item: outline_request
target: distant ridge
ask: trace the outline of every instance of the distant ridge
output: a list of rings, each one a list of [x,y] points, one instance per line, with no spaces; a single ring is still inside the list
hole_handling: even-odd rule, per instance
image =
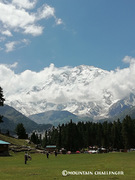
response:
[[[79,121],[77,116],[67,111],[57,111],[51,110],[53,111],[48,111],[46,112],[33,115],[32,115],[28,117],[37,123],[42,124],[46,123],[44,124],[49,123],[54,125],[63,124],[61,123],[66,123],[71,119],[75,122]]]
[[[9,130],[10,132],[14,133],[15,128],[18,123],[23,123],[24,126],[27,132],[28,133],[32,132],[34,130],[42,131],[47,129],[51,127],[53,125],[49,124],[43,124],[41,125],[36,123],[27,117],[22,114],[12,107],[7,105],[2,106],[4,107],[0,107],[0,114],[4,116],[3,121],[5,122],[1,123],[0,124],[0,129],[3,131]]]
[[[1,114],[5,117],[3,118],[4,122],[2,123],[0,123],[0,130],[4,131],[5,133],[8,129],[12,134],[14,134],[14,130],[17,124],[19,123],[23,123],[25,128],[26,128],[27,133],[29,133],[33,131],[33,130],[42,131],[52,127],[52,125],[54,126],[58,126],[59,124],[68,123],[72,118],[72,121],[77,123],[78,122],[82,121],[86,122],[87,121],[96,122],[111,121],[115,121],[119,119],[122,120],[128,115],[133,119],[135,119],[135,106],[127,108],[122,111],[118,114],[110,117],[111,118],[106,118],[95,120],[89,117],[83,117],[77,116],[67,111],[54,111],[54,110],[42,113],[31,115],[29,118],[25,116],[13,108],[7,105],[2,106],[4,107],[0,107],[0,114]]]

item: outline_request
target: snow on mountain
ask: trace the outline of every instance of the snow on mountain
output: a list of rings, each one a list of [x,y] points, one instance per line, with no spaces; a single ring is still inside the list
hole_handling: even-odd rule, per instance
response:
[[[131,93],[130,95],[118,101],[112,105],[109,109],[108,116],[111,117],[116,116],[126,109],[131,108],[135,106],[135,95]]]
[[[89,116],[95,119],[103,118],[109,116],[111,111],[112,106],[120,100],[125,98],[129,96],[130,94],[135,92],[134,88],[135,76],[130,75],[135,74],[133,66],[128,68],[122,69],[118,69],[114,71],[106,71],[96,67],[83,65],[75,67],[64,67],[58,68],[51,64],[50,66],[45,68],[39,72],[35,72],[27,70],[17,75],[13,70],[8,67],[4,65],[0,65],[0,86],[3,88],[6,101],[5,103],[13,107],[19,111],[27,116],[34,114],[41,113],[46,111],[55,110],[68,111],[74,114],[82,116]]]

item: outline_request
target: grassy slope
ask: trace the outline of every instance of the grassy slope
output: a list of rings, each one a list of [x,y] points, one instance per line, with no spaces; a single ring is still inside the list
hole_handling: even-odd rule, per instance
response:
[[[2,140],[8,142],[12,144],[21,146],[26,145],[27,145],[27,144],[26,140],[20,139],[18,139],[10,137],[0,134],[0,140]]]
[[[97,179],[95,180],[101,179],[108,180],[106,179],[131,180],[135,179],[135,170],[134,172],[135,166],[135,154],[134,152],[132,153],[119,153],[97,154],[87,154],[65,155],[59,155],[55,158],[54,155],[50,155],[49,159],[48,160],[44,154],[32,154],[32,161],[28,161],[27,165],[24,164],[24,153],[18,153],[14,154],[13,153],[11,157],[0,157],[0,179],[3,180],[13,179],[16,180],[20,179],[21,180],[61,180],[67,179],[68,180],[80,180]],[[63,170],[72,171],[99,171],[97,170],[104,171],[124,171],[125,175],[123,176],[103,176],[105,175],[99,176],[92,175],[88,176],[72,176],[72,175],[65,177],[62,176],[62,172]]]

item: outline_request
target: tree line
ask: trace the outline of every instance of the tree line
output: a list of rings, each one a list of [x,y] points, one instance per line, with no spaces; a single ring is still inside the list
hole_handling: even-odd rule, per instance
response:
[[[135,146],[135,120],[130,118],[132,117],[127,115],[123,120],[123,121],[118,120],[113,122],[108,122],[106,121],[102,123],[86,122],[78,122],[77,124],[72,122],[72,120],[68,123],[60,125],[57,127],[53,127],[47,131],[45,132],[45,136],[41,142],[44,147],[47,145],[56,145],[58,149],[64,148],[67,150],[73,151],[80,150],[87,147],[92,146],[104,147],[110,149],[125,149],[134,148]],[[36,136],[38,144],[40,142],[38,138],[38,136]]]

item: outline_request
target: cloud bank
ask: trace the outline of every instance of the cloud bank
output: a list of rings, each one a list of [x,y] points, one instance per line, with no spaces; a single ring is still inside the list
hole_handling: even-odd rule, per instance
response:
[[[129,63],[130,61],[129,67],[122,69],[117,69],[113,71],[105,71],[101,69],[89,66],[84,66],[84,65],[76,67],[65,67],[57,68],[52,63],[49,67],[45,67],[42,71],[38,72],[30,71],[32,70],[27,70],[19,74],[15,73],[13,69],[17,67],[17,63],[10,65],[0,64],[0,85],[3,89],[7,104],[9,102],[20,100],[18,101],[26,103],[29,102],[34,102],[36,103],[43,100],[52,103],[60,104],[58,103],[72,102],[70,101],[75,100],[78,102],[103,102],[107,100],[108,105],[111,105],[111,103],[123,98],[127,96],[131,93],[135,93],[135,89],[134,85],[135,79],[135,58],[125,57],[123,61],[125,61],[127,58]]]

